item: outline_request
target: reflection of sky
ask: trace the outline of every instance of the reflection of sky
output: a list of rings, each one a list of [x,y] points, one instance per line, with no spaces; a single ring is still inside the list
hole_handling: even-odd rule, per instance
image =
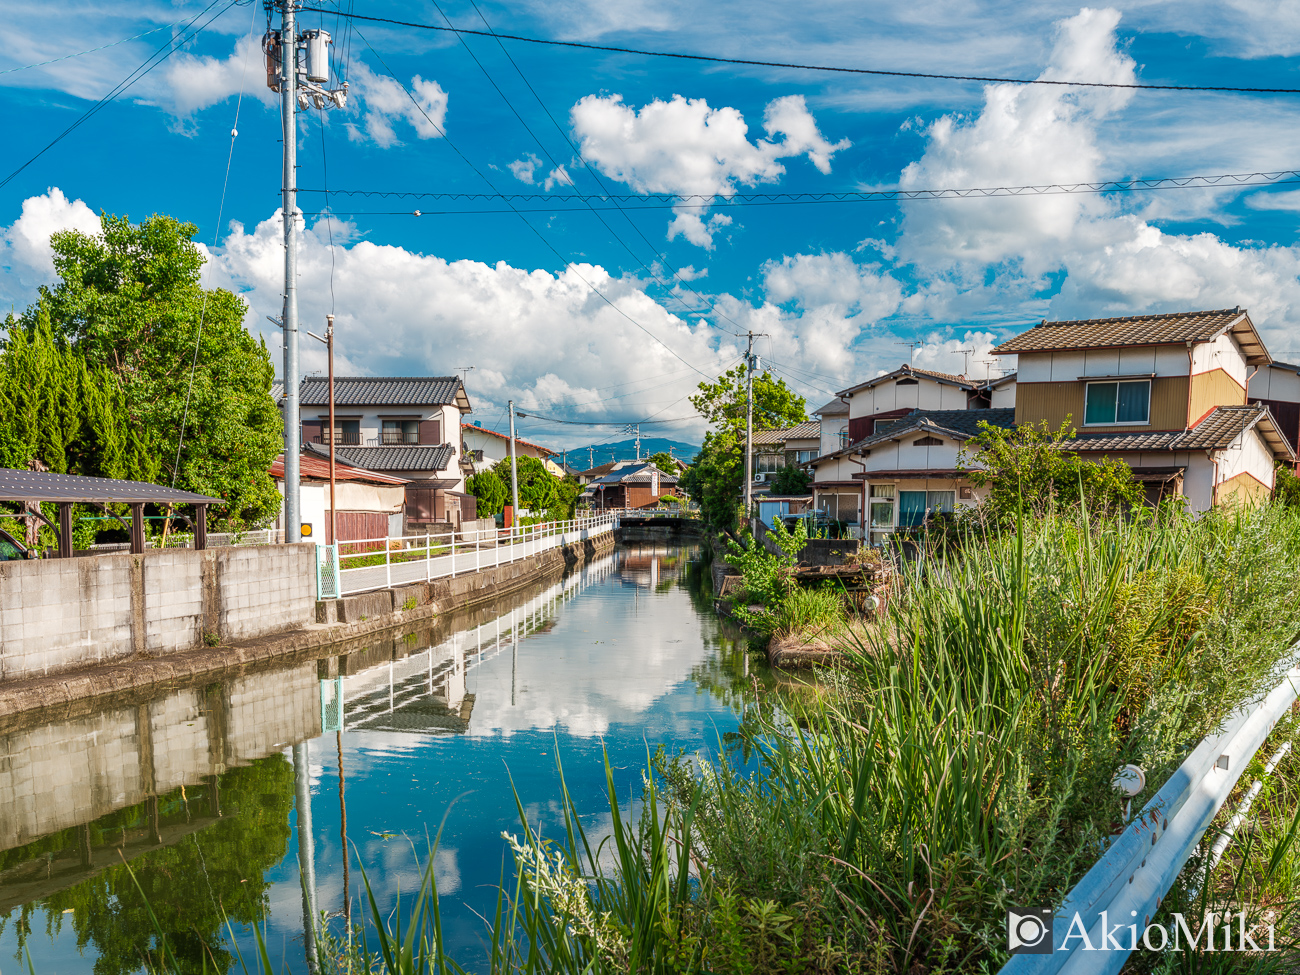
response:
[[[570,601],[550,600],[554,616],[520,642],[484,654],[465,676],[465,691],[476,696],[467,733],[433,735],[372,730],[344,731],[342,740],[349,841],[357,849],[377,898],[385,909],[416,888],[435,833],[446,818],[433,869],[443,898],[444,928],[452,955],[472,969],[481,957],[484,927],[473,911],[490,917],[502,869],[511,870],[501,832],[520,832],[513,785],[531,823],[545,835],[559,837],[563,831],[556,757],[562,758],[568,787],[583,814],[584,825],[598,837],[609,829],[602,748],[606,749],[623,806],[639,794],[647,753],[662,743],[673,749],[713,748],[719,734],[736,728],[736,716],[690,680],[691,669],[714,654],[716,622],[695,610],[684,587],[654,586],[678,571],[640,558],[626,572],[592,573],[593,583]],[[309,743],[313,825],[319,909],[332,912],[341,909],[343,894],[336,736],[331,732]],[[300,938],[302,917],[295,834],[285,859],[270,871],[268,946],[296,972],[304,968]],[[90,971],[93,958],[80,958],[66,932],[52,944],[40,937],[30,942],[38,972]],[[0,975],[13,954],[11,933],[0,934]],[[354,913],[360,918],[360,874],[354,863],[351,876]],[[240,939],[246,953],[254,949],[246,932]],[[474,649],[473,639],[455,643]]]

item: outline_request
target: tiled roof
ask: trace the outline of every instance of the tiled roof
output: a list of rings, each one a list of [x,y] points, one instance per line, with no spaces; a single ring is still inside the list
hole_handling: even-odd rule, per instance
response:
[[[591,484],[613,484],[625,481],[651,481],[653,472],[660,470],[656,466],[648,462],[633,464],[610,470]],[[659,471],[661,483],[676,483],[678,479],[673,475],[665,472]]]
[[[972,391],[982,384],[967,377],[920,369],[904,364],[899,369],[845,389],[837,393],[838,396],[852,395],[882,383],[903,377],[914,376],[924,377],[945,384],[956,385]]]
[[[334,377],[335,406],[422,406],[452,404],[464,397],[461,378],[453,377]],[[300,403],[305,406],[328,406],[328,379],[319,377],[310,377],[303,380],[300,389]]]
[[[338,454],[340,448],[336,447],[335,481],[358,481],[378,484],[397,485],[408,483],[406,479],[361,468],[340,461]],[[328,446],[310,444],[305,445],[300,460],[300,477],[318,480],[329,480]],[[284,479],[283,453],[275,459],[270,468],[270,473],[273,478]]]
[[[1015,425],[1015,408],[951,410],[918,410],[885,424],[878,422],[875,434],[809,462],[815,466],[818,461],[834,458],[859,451],[913,432],[931,432],[957,440],[967,440],[979,433],[979,422],[986,422],[998,427],[1009,428]]]
[[[435,446],[380,446],[374,447],[336,446],[336,457],[340,457],[350,464],[375,471],[436,471],[448,468],[456,457],[456,450],[449,443]],[[312,444],[312,449],[329,449]]]
[[[789,440],[800,439],[815,439],[820,437],[820,421],[810,420],[799,424],[791,428],[755,431],[751,441],[755,445],[773,445],[782,444]]]
[[[992,350],[995,355],[1029,352],[1078,350],[1210,341],[1227,331],[1231,331],[1238,341],[1249,364],[1266,364],[1271,360],[1247,313],[1239,308],[1086,320],[1051,322],[1045,320]]]
[[[1245,431],[1258,425],[1260,432],[1276,454],[1291,456],[1291,449],[1280,433],[1269,409],[1262,404],[1237,406],[1220,406],[1193,429],[1175,432],[1082,434],[1070,442],[1069,448],[1082,451],[1179,451],[1224,449]]]
[[[830,416],[847,415],[849,412],[849,405],[838,398],[837,398],[812,411],[815,415],[824,416]]]
[[[485,428],[475,424],[462,422],[461,427],[466,431],[480,433],[509,442],[509,435]],[[516,444],[530,447],[541,452],[549,458],[554,452],[550,449],[516,436]]]

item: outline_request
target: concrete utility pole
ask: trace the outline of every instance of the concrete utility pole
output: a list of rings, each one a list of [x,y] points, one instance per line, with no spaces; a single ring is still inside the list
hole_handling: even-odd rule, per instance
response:
[[[746,356],[747,373],[746,378],[746,432],[744,462],[744,516],[748,525],[752,510],[752,481],[753,385],[753,374],[755,366],[755,358],[753,354],[753,342],[756,334],[751,331],[748,335],[748,346]]]
[[[327,323],[326,334],[323,338],[307,329],[307,334],[313,338],[324,343],[327,347],[328,365],[328,405],[330,498],[330,509],[329,513],[330,535],[328,544],[338,545],[336,509],[336,445],[337,439],[335,413],[334,374],[334,314],[326,315]]]
[[[516,523],[520,516],[517,474],[515,416],[513,400],[508,401],[509,415],[512,502],[513,510],[513,519]]]
[[[320,968],[317,948],[318,934],[316,919],[318,918],[310,785],[309,751],[306,743],[294,745],[292,750],[294,769],[298,848],[302,897],[304,937],[304,946],[308,971],[312,975],[317,975]]]
[[[284,543],[295,543],[300,540],[302,517],[300,493],[300,464],[301,438],[298,315],[296,284],[296,144],[297,42],[295,34],[295,0],[280,0],[282,19],[280,41],[283,156],[282,187],[282,212],[285,255],[284,276],[283,332],[285,409],[284,422],[285,443],[284,458],[285,490]]]

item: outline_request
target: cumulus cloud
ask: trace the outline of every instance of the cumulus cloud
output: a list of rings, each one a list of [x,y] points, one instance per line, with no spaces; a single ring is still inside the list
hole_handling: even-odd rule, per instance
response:
[[[246,98],[252,98],[268,106],[273,106],[277,96],[266,85],[260,37],[249,35],[238,39],[231,54],[225,58],[179,52],[168,59],[164,71],[165,87],[163,104],[173,116],[184,118],[242,92]]]
[[[730,197],[740,185],[777,182],[786,171],[781,159],[806,156],[821,173],[829,173],[832,155],[850,146],[848,139],[833,144],[822,136],[801,94],[778,98],[766,106],[763,125],[768,138],[750,142],[744,116],[734,107],[711,108],[705,99],[688,99],[676,94],[668,102],[656,99],[637,109],[625,104],[620,94],[604,96],[588,95],[571,108],[571,122],[584,156],[609,177],[626,183],[639,193],[695,194],[706,198],[705,205],[717,196]],[[669,240],[681,235],[698,245],[710,249],[715,233],[732,222],[726,214],[704,219],[706,206],[677,207],[668,234]]]
[[[81,199],[70,201],[59,188],[50,188],[45,194],[29,198],[23,202],[20,216],[12,225],[0,231],[0,302],[7,313],[10,307],[20,310],[31,301],[38,286],[49,282],[54,276],[53,253],[50,243],[51,234],[61,230],[77,230],[90,235],[100,232],[100,219]]]
[[[415,100],[391,77],[374,73],[363,62],[357,61],[350,66],[349,81],[354,98],[349,104],[350,110],[361,114],[361,124],[348,122],[349,137],[354,141],[372,140],[383,149],[401,142],[395,123],[404,122],[412,128],[419,139],[440,138],[445,134],[449,95],[436,81],[414,76],[408,87]]]
[[[508,164],[509,169],[516,179],[530,185],[535,183],[535,171],[542,161],[535,155],[530,153],[525,156]]]

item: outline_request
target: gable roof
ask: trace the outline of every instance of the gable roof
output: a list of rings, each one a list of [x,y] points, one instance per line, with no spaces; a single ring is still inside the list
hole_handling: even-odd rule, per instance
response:
[[[651,481],[654,473],[659,472],[661,483],[677,483],[678,479],[675,475],[662,471],[656,466],[649,462],[643,462],[639,464],[634,463],[611,470],[591,483],[588,487],[593,487],[598,484],[608,485],[628,481],[634,482]]]
[[[973,390],[982,384],[966,377],[916,368],[908,364],[903,364],[900,368],[838,392],[836,396],[850,396],[883,383],[901,378],[925,378],[946,385],[952,385],[968,390]]]
[[[996,355],[1016,354],[1025,352],[1063,351],[1171,344],[1204,343],[1230,332],[1239,343],[1248,364],[1262,366],[1272,360],[1246,311],[1236,306],[1230,309],[1055,322],[1043,321],[991,350]]]
[[[481,433],[508,442],[510,438],[508,434],[505,434],[479,426],[475,424],[462,422],[461,425],[462,429],[471,432]],[[514,441],[518,444],[530,447],[542,452],[547,457],[552,456],[555,452],[550,449],[516,436]]]
[[[455,404],[464,412],[470,412],[471,408],[460,377],[338,377],[334,378],[335,406],[426,406]],[[304,406],[328,406],[328,379],[314,376],[303,379],[300,388],[300,404]]]
[[[820,439],[820,422],[815,420],[809,420],[790,428],[770,430],[754,431],[751,442],[755,445],[769,445],[784,444],[787,440],[804,439]]]
[[[825,417],[830,416],[848,415],[849,411],[849,405],[839,398],[837,398],[810,412],[816,415]]]
[[[1010,408],[964,410],[917,410],[889,423],[878,422],[876,432],[861,440],[809,462],[814,468],[819,461],[840,457],[918,432],[932,433],[960,441],[971,439],[979,433],[979,422],[986,422],[998,427],[1009,428],[1015,426],[1015,408]]]

